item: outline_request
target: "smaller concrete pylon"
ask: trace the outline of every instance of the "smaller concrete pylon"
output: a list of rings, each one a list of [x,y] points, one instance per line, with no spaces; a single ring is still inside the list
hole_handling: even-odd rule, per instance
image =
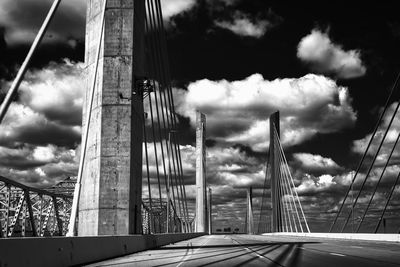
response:
[[[208,191],[207,199],[208,213],[208,234],[211,235],[212,233],[212,190],[209,186]]]
[[[272,216],[272,232],[283,232],[282,223],[281,205],[280,182],[280,176],[278,144],[277,145],[276,139],[280,137],[280,125],[279,112],[274,112],[276,113],[271,114],[269,119],[270,123],[270,148],[269,159],[271,171],[271,194]]]
[[[247,212],[246,216],[247,216],[246,220],[247,224],[247,234],[254,234],[254,228],[253,230],[254,224],[253,217],[253,213],[252,194],[252,187],[251,187],[247,189]]]
[[[206,124],[206,116],[197,110],[196,115],[196,215],[195,232],[208,232],[208,220],[206,188],[206,152],[205,148]]]

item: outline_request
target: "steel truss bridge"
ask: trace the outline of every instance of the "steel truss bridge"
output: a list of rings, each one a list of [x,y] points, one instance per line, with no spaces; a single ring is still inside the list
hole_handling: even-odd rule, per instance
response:
[[[72,200],[71,188],[73,190],[75,183],[69,179],[61,182],[55,186],[46,190],[29,187],[4,177],[0,176],[0,219],[1,229],[0,236],[3,237],[56,236],[61,236],[65,235],[68,229],[68,224]]]

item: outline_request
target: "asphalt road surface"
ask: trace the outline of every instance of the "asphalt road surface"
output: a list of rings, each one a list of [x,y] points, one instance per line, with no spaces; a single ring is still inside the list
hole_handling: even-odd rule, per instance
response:
[[[287,237],[248,235],[211,235],[196,238],[161,247],[157,249],[149,250],[89,265],[90,266],[171,266],[181,267],[188,266],[222,266],[226,267],[237,266],[276,266],[333,267],[344,267],[349,266],[354,267],[383,266],[387,267],[400,266],[400,244],[396,243],[383,242],[342,240],[298,237]]]

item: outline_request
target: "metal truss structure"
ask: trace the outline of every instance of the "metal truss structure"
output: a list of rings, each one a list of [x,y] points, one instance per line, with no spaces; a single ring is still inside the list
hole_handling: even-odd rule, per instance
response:
[[[194,222],[194,217],[190,220],[186,221],[182,213],[180,216],[170,202],[172,208],[169,213],[169,220],[167,220],[167,200],[163,198],[162,202],[154,200],[146,199],[142,199],[142,218],[143,234],[166,233],[168,226],[174,232],[178,233],[187,231],[188,228],[193,230]],[[170,226],[168,225],[170,222]]]
[[[63,236],[67,231],[71,208],[73,189],[75,184],[74,180],[69,178],[50,188],[46,189],[39,189],[30,187],[0,176],[0,238],[39,236]]]

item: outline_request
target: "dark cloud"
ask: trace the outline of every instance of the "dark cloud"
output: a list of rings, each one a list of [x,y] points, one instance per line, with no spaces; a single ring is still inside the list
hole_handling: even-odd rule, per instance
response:
[[[53,123],[39,123],[39,124],[23,126],[16,130],[12,139],[7,140],[7,139],[1,141],[8,143],[12,141],[15,142],[27,143],[35,145],[43,145],[52,144],[71,148],[75,148],[81,139],[81,133],[68,127],[61,126]]]
[[[24,43],[28,43],[32,42],[38,30],[42,24],[50,8],[52,1],[13,1],[5,0],[0,6],[6,15],[0,20],[0,25],[6,26],[9,30],[7,32],[6,38],[10,44]],[[74,0],[61,3],[51,23],[43,42],[67,42],[72,39],[82,40],[85,35],[85,1]]]
[[[182,155],[189,202],[192,212],[194,207],[195,160],[193,151],[194,135],[192,110],[200,106],[207,115],[207,138],[213,142],[208,148],[208,178],[215,200],[213,217],[220,226],[244,226],[246,189],[249,185],[259,187],[264,184],[266,155],[268,147],[268,115],[276,110],[281,110],[282,139],[291,166],[293,177],[312,231],[325,231],[339,205],[352,177],[352,172],[368,135],[371,131],[399,66],[398,15],[394,4],[381,5],[364,3],[363,7],[338,4],[326,8],[326,2],[288,3],[261,0],[185,1],[162,1],[171,5],[167,17],[170,21],[167,31],[172,76],[178,86],[190,88],[176,97],[177,107],[182,107],[178,127],[183,139]],[[72,0],[63,2],[52,25],[32,63],[32,69],[27,76],[10,118],[0,128],[0,174],[35,185],[48,185],[66,176],[76,173],[80,136],[81,102],[79,70],[74,62],[61,61],[66,57],[74,61],[83,60],[84,51],[85,1]],[[4,95],[52,1],[21,1],[5,0],[0,3],[0,90]],[[309,66],[297,57],[298,46],[316,28],[329,29],[327,48],[313,70],[337,77],[358,77],[354,79],[333,80],[320,75],[309,75]],[[296,161],[292,153],[305,153],[334,161],[340,167],[315,167],[319,161],[312,166]],[[228,29],[215,26],[217,21],[228,22],[227,26],[254,26],[252,30],[263,24],[258,38],[244,38]],[[384,193],[393,181],[399,156],[397,155],[384,179],[373,210],[381,208]],[[366,184],[367,190],[374,187],[389,147],[384,146],[384,154]],[[353,58],[352,69],[343,72],[336,63]],[[198,86],[199,95],[187,100],[197,82],[204,80],[206,86]],[[151,183],[157,182],[155,160],[151,159]],[[256,211],[260,204],[261,192],[256,192],[254,201]],[[251,84],[247,77],[260,76],[260,84]],[[226,90],[218,99],[218,90],[207,90],[211,87]],[[394,205],[389,216],[394,216],[399,209]],[[277,89],[259,86],[276,83]],[[291,90],[283,95],[285,82]],[[353,188],[358,189],[361,183],[360,177]],[[363,204],[368,197],[362,195]]]

